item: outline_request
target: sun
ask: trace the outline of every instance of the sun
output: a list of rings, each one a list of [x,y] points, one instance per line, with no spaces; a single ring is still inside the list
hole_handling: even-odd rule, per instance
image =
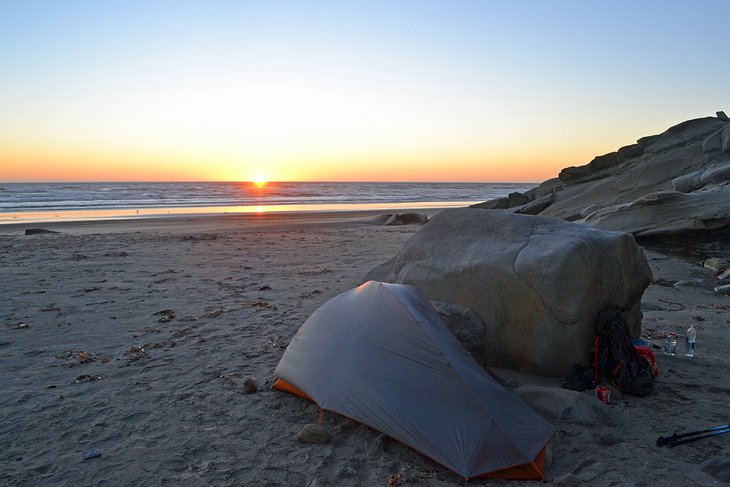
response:
[[[267,183],[267,179],[262,176],[255,176],[253,180],[253,184],[258,188],[263,188]]]

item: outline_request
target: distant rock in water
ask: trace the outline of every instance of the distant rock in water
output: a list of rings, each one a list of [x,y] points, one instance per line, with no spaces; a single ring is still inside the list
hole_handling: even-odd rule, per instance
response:
[[[25,235],[30,235],[49,234],[56,234],[60,233],[60,232],[49,230],[41,228],[29,228],[25,230]]]
[[[509,197],[473,205],[477,208],[498,209],[516,213],[557,217],[565,220],[585,223],[600,229],[622,231],[643,237],[650,237],[707,232],[723,229],[730,230],[730,121],[724,112],[719,111],[716,116],[686,121],[668,129],[661,134],[640,138],[636,143],[597,157],[584,166],[564,168],[557,178],[551,179],[524,193],[522,198],[512,193]]]

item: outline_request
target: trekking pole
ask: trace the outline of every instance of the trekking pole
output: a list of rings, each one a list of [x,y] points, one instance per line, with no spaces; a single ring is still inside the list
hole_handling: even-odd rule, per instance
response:
[[[666,445],[670,448],[682,444],[702,439],[709,437],[721,435],[730,432],[730,424],[726,425],[710,428],[705,430],[701,430],[680,434],[675,433],[670,436],[660,436],[656,441],[657,446],[662,446]]]

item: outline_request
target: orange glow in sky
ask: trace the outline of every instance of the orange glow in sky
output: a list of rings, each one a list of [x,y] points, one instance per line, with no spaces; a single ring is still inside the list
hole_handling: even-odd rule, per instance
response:
[[[554,177],[564,167],[589,163],[591,159],[686,120],[730,109],[730,63],[717,62],[717,47],[726,42],[724,20],[730,17],[730,1],[699,0],[689,9],[680,2],[662,3],[660,10],[650,2],[459,2],[290,2],[183,2],[132,2],[9,2],[0,17],[0,181],[524,181],[535,182]],[[633,22],[625,22],[628,8]]]

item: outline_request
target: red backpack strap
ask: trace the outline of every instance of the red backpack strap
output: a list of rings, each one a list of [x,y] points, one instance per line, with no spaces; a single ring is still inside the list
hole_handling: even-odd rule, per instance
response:
[[[594,383],[599,385],[599,346],[600,336],[596,335],[594,342]]]

